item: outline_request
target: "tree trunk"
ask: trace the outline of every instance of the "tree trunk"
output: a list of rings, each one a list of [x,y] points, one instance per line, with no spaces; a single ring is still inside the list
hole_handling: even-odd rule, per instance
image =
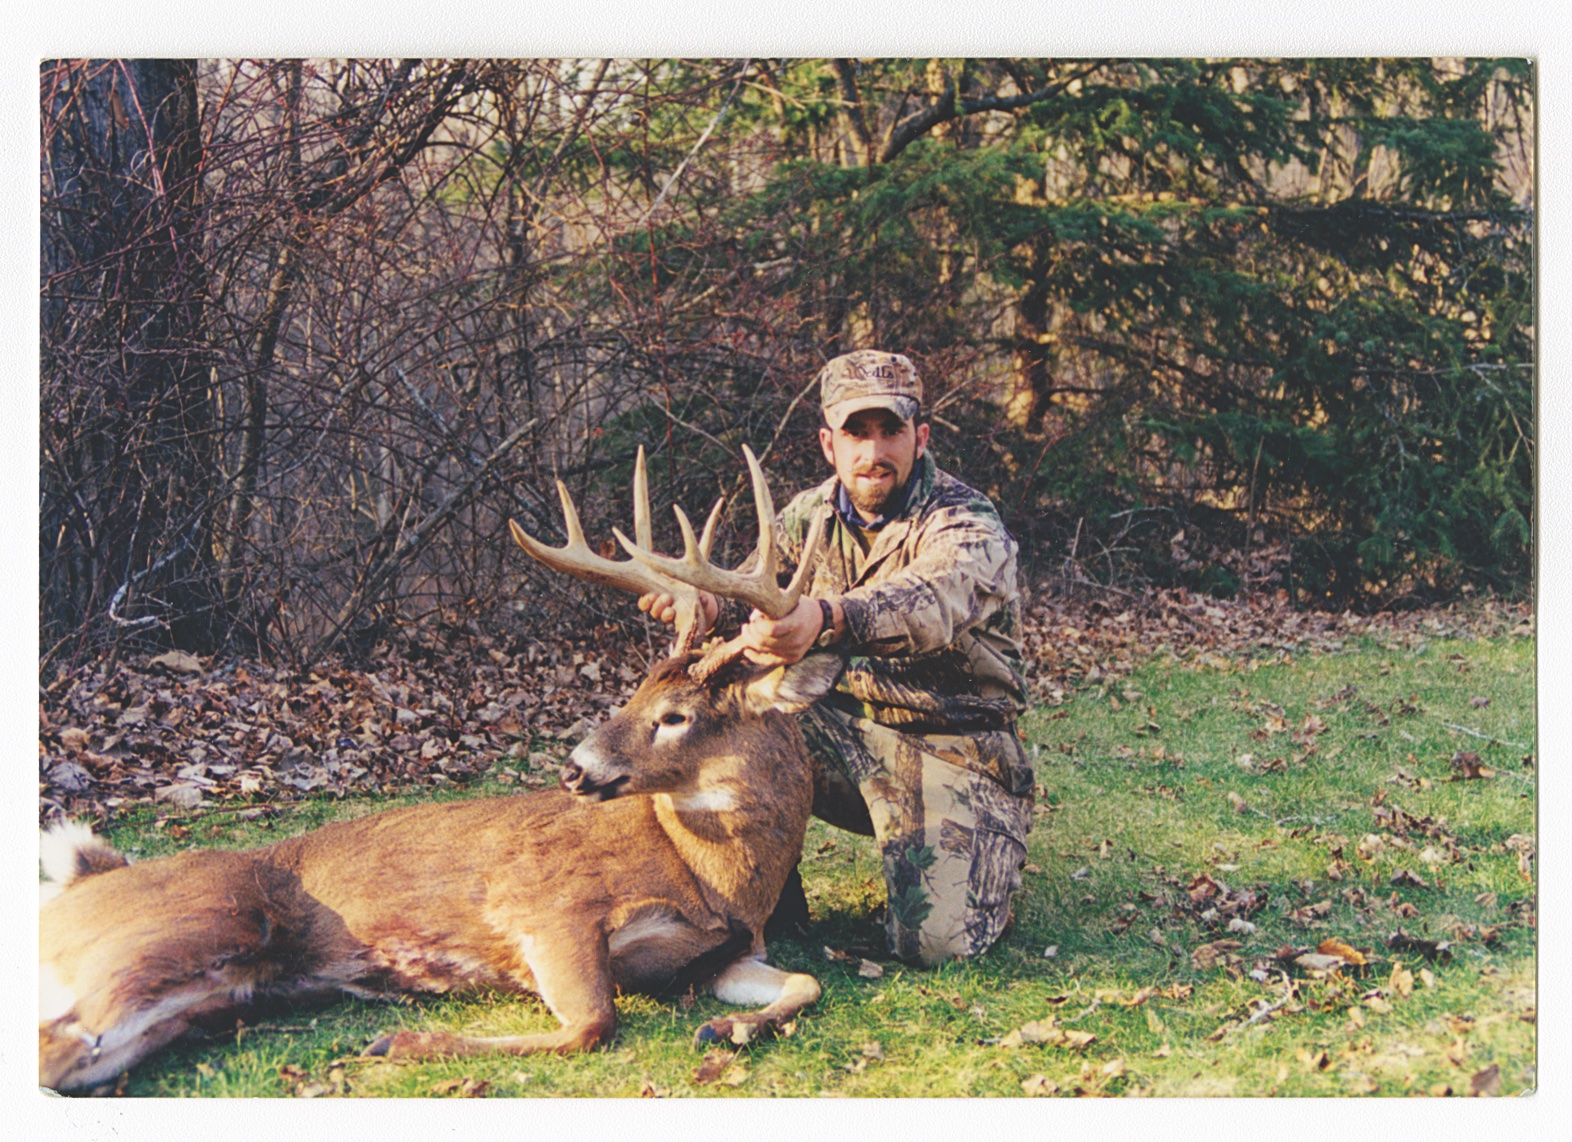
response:
[[[42,426],[40,616],[47,636],[97,631],[164,631],[176,645],[205,651],[213,642],[211,561],[200,536],[214,496],[204,312],[206,283],[200,248],[202,147],[194,60],[82,61],[48,61],[41,67],[44,195],[41,240],[42,385],[53,414]]]

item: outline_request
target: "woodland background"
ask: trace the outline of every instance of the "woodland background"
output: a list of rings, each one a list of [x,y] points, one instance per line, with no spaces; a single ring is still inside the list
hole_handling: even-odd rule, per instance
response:
[[[122,649],[252,656],[294,668],[370,654],[401,630],[520,632],[634,622],[628,605],[529,565],[506,537],[506,518],[559,542],[553,477],[567,481],[597,542],[626,520],[633,451],[649,449],[654,500],[699,508],[742,489],[740,445],[759,451],[780,496],[820,476],[813,374],[830,355],[870,344],[911,354],[927,378],[938,462],[990,493],[1005,514],[1038,592],[1117,601],[1173,590],[1319,611],[1398,609],[1480,592],[1526,597],[1534,544],[1534,70],[1525,60],[667,59],[657,60],[56,60],[41,66],[40,668],[46,675]],[[720,557],[740,560],[754,530],[741,502],[722,535]]]
[[[741,560],[755,535],[739,450],[762,456],[778,499],[822,476],[813,375],[830,355],[870,344],[911,354],[926,376],[938,462],[990,493],[1023,546],[1025,737],[1040,784],[1012,935],[981,961],[916,974],[871,959],[884,883],[873,844],[814,825],[805,851],[812,934],[770,944],[775,961],[819,975],[827,992],[794,1035],[751,1052],[692,1053],[690,1028],[711,1009],[623,997],[618,1047],[524,1071],[514,1059],[394,1067],[356,1056],[387,1025],[534,1029],[550,1014],[503,997],[433,998],[407,1009],[356,1003],[181,1046],[126,1080],[128,1095],[1490,1095],[1548,1091],[1537,1046],[1537,947],[1535,72],[1525,60],[1085,60],[56,60],[40,67],[39,817],[84,819],[133,857],[258,843],[393,804],[551,787],[570,745],[630,694],[666,640],[627,600],[543,570],[513,547],[506,519],[560,543],[554,478],[566,481],[597,545],[627,523],[633,455],[647,448],[656,506],[734,500],[717,558]],[[656,545],[677,540],[662,506]]]

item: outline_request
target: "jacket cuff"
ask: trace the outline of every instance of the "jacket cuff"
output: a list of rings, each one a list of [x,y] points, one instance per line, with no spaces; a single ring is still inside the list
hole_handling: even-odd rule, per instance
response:
[[[854,644],[865,644],[874,640],[874,608],[869,601],[843,595],[839,600],[846,621],[847,631],[845,643]]]

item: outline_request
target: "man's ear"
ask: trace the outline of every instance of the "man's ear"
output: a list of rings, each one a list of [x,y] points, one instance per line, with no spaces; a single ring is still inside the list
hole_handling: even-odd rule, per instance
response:
[[[833,445],[834,431],[826,425],[819,428],[819,439],[821,446],[821,451],[825,460],[834,468],[835,464],[835,458]]]
[[[772,708],[789,713],[795,713],[805,709],[831,690],[844,667],[844,661],[838,653],[811,653],[796,663],[771,669],[746,684],[743,690],[747,701],[754,709]]]
[[[930,436],[930,425],[926,422],[917,424],[915,429],[916,443],[916,456],[921,457],[925,452]]]

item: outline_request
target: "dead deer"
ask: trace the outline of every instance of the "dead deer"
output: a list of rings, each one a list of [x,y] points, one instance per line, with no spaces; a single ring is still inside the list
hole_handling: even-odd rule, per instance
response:
[[[671,561],[650,552],[648,494],[641,449],[635,475],[635,543],[617,535],[635,558],[613,562],[590,551],[568,492],[558,482],[570,541],[563,549],[544,547],[512,524],[518,542],[543,562],[578,577],[642,593],[653,589],[677,597],[685,614],[673,656],[656,664],[630,701],[580,743],[561,770],[560,790],[388,810],[244,852],[198,851],[131,864],[81,826],[68,823],[46,834],[44,862],[52,893],[40,913],[40,1084],[63,1092],[98,1089],[190,1029],[227,1023],[258,1004],[485,988],[538,995],[562,1025],[554,1032],[485,1038],[402,1030],[378,1038],[367,1054],[401,1057],[577,1051],[605,1043],[615,1030],[617,990],[657,993],[692,986],[753,1010],[711,1020],[698,1029],[696,1041],[746,1041],[791,1019],[821,993],[814,978],[767,965],[762,929],[800,852],[812,797],[810,761],[792,712],[829,690],[840,659],[819,654],[787,668],[754,668],[725,647],[701,658],[695,651],[698,582],[778,616],[794,606],[804,579],[777,587],[772,506],[762,472],[749,452],[763,558],[751,577],[715,569],[707,560],[719,503],[700,541],[678,508],[686,556]]]

